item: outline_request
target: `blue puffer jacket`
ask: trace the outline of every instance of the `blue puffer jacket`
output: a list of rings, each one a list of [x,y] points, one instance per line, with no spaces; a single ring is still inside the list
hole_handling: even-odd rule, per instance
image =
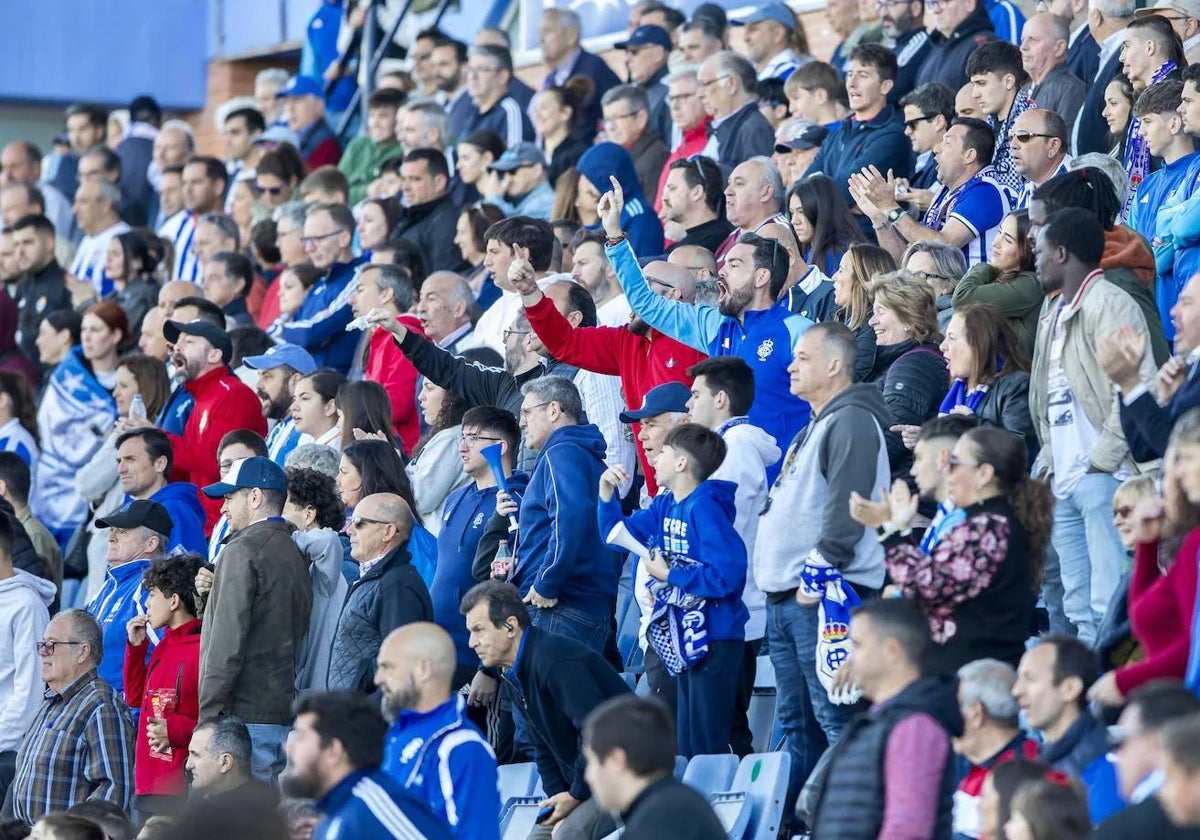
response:
[[[591,613],[611,611],[615,601],[618,577],[622,557],[607,548],[600,536],[596,518],[599,478],[605,469],[606,441],[594,424],[559,427],[549,436],[539,453],[519,511],[519,531],[512,582],[524,596],[532,585],[543,596]]]
[[[347,689],[369,693],[373,691],[376,657],[383,639],[395,628],[417,621],[433,621],[433,612],[428,590],[412,563],[407,544],[402,544],[352,583],[339,616],[330,658],[327,685],[329,690]]]
[[[642,193],[632,158],[624,148],[615,143],[605,142],[591,147],[580,158],[576,168],[602,195],[612,189],[609,176],[615,176],[621,186],[624,198],[624,205],[621,217],[621,227],[634,251],[640,257],[662,254],[664,247],[663,228],[650,203]]]

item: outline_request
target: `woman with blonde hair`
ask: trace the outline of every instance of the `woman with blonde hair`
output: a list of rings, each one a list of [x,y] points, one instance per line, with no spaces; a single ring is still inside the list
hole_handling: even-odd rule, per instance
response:
[[[855,334],[857,349],[855,368],[855,381],[864,381],[874,368],[877,342],[875,332],[869,322],[872,315],[872,300],[868,285],[876,276],[896,271],[896,264],[889,252],[877,246],[863,243],[850,244],[841,258],[837,270],[831,279],[834,286],[834,301],[838,308],[835,317]]]
[[[875,333],[876,349],[873,366],[864,381],[877,383],[892,414],[893,425],[885,434],[893,478],[907,476],[913,457],[900,433],[936,416],[949,386],[949,378],[945,360],[939,348],[941,337],[938,330],[935,294],[930,286],[908,271],[901,270],[878,276],[866,289],[872,300],[872,315],[869,322]]]

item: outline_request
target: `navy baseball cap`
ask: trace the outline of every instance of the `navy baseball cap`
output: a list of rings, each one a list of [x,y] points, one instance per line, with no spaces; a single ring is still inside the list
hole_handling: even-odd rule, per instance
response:
[[[789,30],[794,30],[796,25],[795,17],[789,8],[782,3],[776,2],[769,2],[758,7],[748,13],[730,21],[731,25],[738,26],[747,25],[767,21],[771,21],[779,23]]]
[[[321,80],[311,76],[295,75],[290,78],[285,86],[277,92],[276,97],[279,98],[309,96],[324,98],[324,86]]]
[[[679,382],[671,382],[659,385],[651,389],[645,394],[641,409],[622,412],[619,416],[619,420],[623,423],[629,424],[647,418],[670,412],[683,413],[687,412],[687,404],[691,396],[690,388]]]
[[[614,44],[615,49],[623,50],[651,45],[657,45],[670,52],[673,47],[670,35],[666,29],[657,25],[647,24],[638,27],[632,31],[628,40]]]
[[[776,143],[775,149],[777,153],[785,154],[795,151],[809,150],[820,147],[828,135],[828,131],[824,126],[817,124],[800,124],[786,134],[785,138]]]
[[[228,495],[239,489],[256,488],[267,490],[286,490],[286,477],[283,469],[267,457],[255,456],[249,458],[241,459],[234,462],[224,480],[204,487],[203,491],[208,497],[217,498]]]
[[[117,510],[102,518],[97,518],[95,523],[98,528],[115,528],[126,529],[143,526],[161,534],[171,534],[174,529],[174,523],[166,508],[158,502],[150,500],[130,500]]]
[[[227,332],[223,329],[203,319],[197,319],[189,322],[183,322],[172,320],[167,321],[163,327],[163,334],[167,341],[173,344],[177,343],[181,334],[195,335],[205,338],[215,347],[221,350],[223,358],[227,363],[232,356],[232,344]]]
[[[242,362],[247,367],[257,370],[268,370],[283,366],[287,366],[303,375],[308,375],[318,368],[314,359],[304,348],[288,343],[281,343],[271,347],[265,354],[243,357]]]

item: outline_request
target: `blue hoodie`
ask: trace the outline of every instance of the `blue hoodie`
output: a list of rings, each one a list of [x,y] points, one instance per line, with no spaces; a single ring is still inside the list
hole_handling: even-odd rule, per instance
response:
[[[409,792],[425,802],[449,825],[457,840],[499,840],[499,825],[497,817],[500,807],[497,764],[493,751],[480,731],[465,717],[465,698],[456,695],[440,706],[425,713],[403,710],[386,733],[382,769]]]
[[[616,143],[604,142],[591,147],[581,156],[576,168],[602,195],[611,189],[610,176],[615,176],[621,186],[624,197],[624,206],[621,217],[621,226],[637,257],[660,255],[664,249],[663,228],[651,205],[642,192],[631,156],[625,149]]]
[[[197,487],[193,483],[183,482],[172,482],[167,484],[151,496],[150,500],[162,504],[170,516],[174,525],[165,553],[171,553],[178,550],[205,555],[208,549],[208,542],[204,535],[205,512],[199,500]],[[130,501],[132,497],[127,496],[125,502]]]
[[[462,597],[477,582],[471,571],[479,542],[495,511],[496,486],[480,489],[472,483],[454,491],[444,502],[441,529],[437,538],[437,562],[430,590],[435,622],[450,634],[455,643],[458,664],[476,667],[480,661],[468,644],[468,635],[460,607]],[[518,497],[522,496],[529,481],[528,474],[517,472],[508,477],[508,488]]]
[[[747,551],[742,539],[734,526],[736,484],[723,480],[706,480],[680,503],[669,490],[662,490],[646,508],[623,519],[620,501],[614,498],[599,505],[598,522],[601,534],[609,539],[622,525],[637,540],[649,548],[659,548],[665,555],[692,563],[672,562],[667,582],[689,595],[706,598],[705,611],[709,640],[744,641],[748,612],[742,599],[747,573]]]
[[[607,548],[599,534],[596,518],[599,479],[605,468],[606,442],[598,428],[591,423],[557,428],[548,438],[539,453],[518,513],[519,529],[512,582],[525,597],[532,584],[542,596],[589,613],[611,613],[615,600],[620,566],[623,558]]]
[[[748,414],[751,422],[771,435],[781,449],[785,449],[809,421],[810,406],[791,393],[788,369],[796,343],[813,322],[778,304],[768,309],[743,312],[741,318],[723,315],[717,306],[687,304],[657,295],[649,287],[633,253],[624,242],[605,249],[611,264],[633,311],[655,330],[711,356],[737,356],[745,360],[753,371],[755,383],[755,398]],[[778,461],[767,468],[768,484],[773,483],[783,464]]]
[[[126,625],[135,615],[147,613],[148,592],[142,585],[142,577],[151,564],[149,559],[139,559],[106,569],[103,586],[85,609],[99,622],[103,635],[103,657],[97,670],[100,676],[119,693],[123,693],[124,664],[127,635]],[[147,658],[157,643],[157,635],[151,630],[149,644],[146,649]]]

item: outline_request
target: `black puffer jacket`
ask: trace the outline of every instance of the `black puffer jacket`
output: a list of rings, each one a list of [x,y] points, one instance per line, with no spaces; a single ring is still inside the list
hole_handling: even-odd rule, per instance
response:
[[[950,87],[951,91],[957,91],[969,81],[966,72],[966,67],[970,54],[985,42],[997,39],[984,3],[980,0],[971,14],[947,37],[936,31],[931,37],[933,44],[917,72],[914,89],[932,82],[940,82]]]
[[[874,366],[865,381],[877,384],[891,413],[893,425],[919,425],[936,416],[941,403],[949,388],[949,376],[944,358],[934,342],[920,342],[910,340],[898,344],[877,346]],[[905,447],[901,435],[889,430],[885,432],[892,478],[907,478],[912,461],[912,452]]]
[[[1039,449],[1038,441],[1029,409],[1029,377],[1027,373],[1017,371],[1002,376],[991,384],[977,413],[982,424],[1005,429],[1023,437],[1027,447],[1028,457],[1027,466],[1031,467]]]

